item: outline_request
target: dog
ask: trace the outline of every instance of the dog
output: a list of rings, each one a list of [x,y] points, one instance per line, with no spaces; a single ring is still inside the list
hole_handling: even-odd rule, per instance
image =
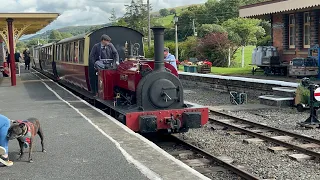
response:
[[[42,150],[42,152],[46,152],[45,148],[44,147],[44,137],[42,129],[40,125],[40,121],[36,118],[30,118],[22,122],[21,120],[13,121],[13,123],[10,127],[8,131],[7,138],[10,140],[17,139],[19,143],[20,149],[20,155],[18,159],[16,160],[20,161],[22,158],[24,154],[23,149],[24,147],[27,148],[29,147],[29,162],[31,163],[33,162],[32,158],[32,154],[34,143],[34,139],[37,134],[38,134],[41,140]]]

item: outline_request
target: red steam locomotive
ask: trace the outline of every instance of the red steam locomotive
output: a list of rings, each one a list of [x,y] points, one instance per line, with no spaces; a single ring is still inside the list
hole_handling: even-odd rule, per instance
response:
[[[156,27],[152,28],[154,35],[154,42],[155,56],[154,60],[148,60],[143,57],[143,35],[135,30],[129,28],[118,26],[108,26],[83,35],[77,36],[46,45],[35,47],[33,50],[33,63],[35,68],[43,72],[72,89],[89,98],[106,106],[105,112],[111,115],[117,119],[135,132],[148,133],[163,131],[171,133],[180,132],[185,132],[193,128],[199,128],[206,124],[208,120],[209,112],[208,108],[197,105],[185,103],[184,100],[183,87],[179,79],[177,70],[171,65],[164,62],[164,28],[160,27]],[[108,34],[111,38],[114,45],[118,51],[121,63],[115,69],[111,61],[105,61],[105,66],[96,70],[93,64],[89,63],[89,55],[93,45],[99,41],[102,34]],[[98,89],[95,88],[95,81],[98,81]]]

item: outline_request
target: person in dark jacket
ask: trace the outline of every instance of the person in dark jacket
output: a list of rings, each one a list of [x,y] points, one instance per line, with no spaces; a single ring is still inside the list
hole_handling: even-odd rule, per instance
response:
[[[96,93],[98,88],[98,79],[96,75],[96,72],[94,68],[95,62],[99,60],[108,59],[113,59],[113,66],[116,67],[116,65],[119,65],[119,56],[118,52],[114,46],[111,42],[111,38],[107,35],[103,34],[101,37],[101,42],[98,43],[93,46],[91,51],[90,53],[89,64],[90,82],[92,90],[92,92]]]
[[[97,60],[106,59],[112,59],[114,60],[114,64],[119,64],[119,55],[116,49],[112,43],[111,44],[111,39],[107,34],[106,36],[105,34],[101,36],[101,42],[94,45],[90,53],[90,61],[93,65]]]
[[[30,70],[30,52],[27,50],[25,50],[24,55],[25,67],[25,71],[26,69]]]
[[[18,50],[15,54],[15,62],[20,62],[20,60],[21,56],[19,51]]]

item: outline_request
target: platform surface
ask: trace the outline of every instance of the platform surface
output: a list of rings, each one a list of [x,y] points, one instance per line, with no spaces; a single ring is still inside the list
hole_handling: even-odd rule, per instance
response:
[[[17,86],[13,87],[10,86],[10,78],[4,78],[0,79],[0,113],[13,120],[18,119],[26,119],[30,117],[35,117],[39,119],[44,132],[46,153],[41,152],[40,138],[36,135],[35,142],[35,146],[33,154],[34,163],[28,163],[28,150],[25,149],[26,155],[21,161],[17,161],[18,153],[19,149],[17,140],[13,140],[9,142],[9,158],[14,161],[13,167],[1,167],[1,179],[30,179],[34,180],[53,179],[104,179],[117,180],[172,179],[208,179],[201,175],[166,153],[156,146],[137,134],[131,131],[102,112],[88,105],[40,74],[33,71],[30,73],[22,73],[21,77],[17,77]]]

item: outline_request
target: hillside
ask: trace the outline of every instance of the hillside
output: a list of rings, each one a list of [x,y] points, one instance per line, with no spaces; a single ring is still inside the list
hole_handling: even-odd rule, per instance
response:
[[[111,24],[109,23],[107,24],[97,25],[79,26],[70,26],[57,29],[55,29],[59,31],[60,32],[71,33],[73,35],[77,35],[85,33],[90,31],[96,28],[97,27],[107,26]],[[34,39],[45,39],[50,35],[53,30],[50,30],[40,34],[37,34],[28,38],[21,40],[22,41],[28,41]]]
[[[98,25],[78,26],[70,26],[57,29],[59,32],[71,33],[72,35],[76,35],[85,33],[90,31],[94,29],[98,26],[101,27],[110,25],[110,23],[106,23],[108,24]],[[173,14],[164,17],[160,17],[160,15],[159,11],[155,12],[151,12],[151,15],[157,19],[157,21],[161,23],[162,25],[167,26],[171,24],[173,20],[174,16]],[[34,36],[29,37],[22,40],[20,41],[28,41],[34,39],[45,39],[50,35],[53,30],[50,30],[43,33],[34,35]],[[175,7],[171,8],[166,8],[170,11],[171,9],[175,9],[178,15],[184,10],[188,7],[194,5],[201,5],[199,4],[191,4],[193,5],[188,5]]]
[[[171,24],[174,18],[174,14],[171,14],[167,16],[163,17],[161,17],[159,11],[157,12],[153,12],[150,14],[157,18],[157,22],[161,23],[163,26],[167,26]],[[180,13],[185,10],[190,6],[194,6],[194,5],[198,6],[203,4],[192,4],[190,5],[180,6],[172,8],[166,8],[170,11],[171,9],[175,9],[178,16],[179,16]]]

